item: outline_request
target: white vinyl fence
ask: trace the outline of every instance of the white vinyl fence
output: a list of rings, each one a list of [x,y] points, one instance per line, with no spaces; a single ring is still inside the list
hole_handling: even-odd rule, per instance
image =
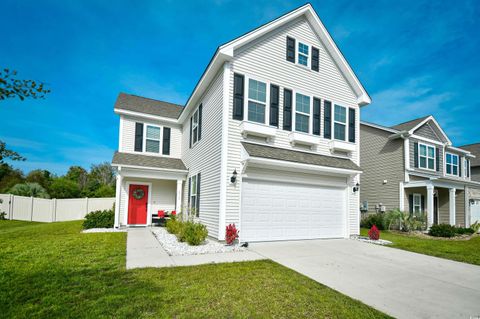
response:
[[[82,220],[84,216],[90,212],[98,210],[104,210],[111,209],[115,202],[115,198],[86,198],[64,199],[46,199],[20,196],[8,194],[0,194],[0,199],[4,201],[0,205],[0,212],[6,212],[6,219],[29,221],[48,222],[65,221]]]

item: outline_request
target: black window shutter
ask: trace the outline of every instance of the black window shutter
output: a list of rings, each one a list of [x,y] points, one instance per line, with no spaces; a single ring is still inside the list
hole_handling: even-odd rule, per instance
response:
[[[168,127],[164,127],[163,130],[163,139],[162,154],[165,155],[170,155],[170,142],[171,136],[170,138],[171,133],[171,129]]]
[[[295,39],[287,36],[286,43],[286,59],[287,61],[295,63]]]
[[[233,119],[239,120],[243,120],[244,116],[244,81],[244,75],[239,74],[235,73],[234,76],[234,84],[233,111]]]
[[[470,161],[468,158],[466,161],[466,171],[467,169],[466,173],[467,177],[470,177]]]
[[[292,91],[288,89],[284,89],[284,96],[283,117],[283,129],[289,131],[293,130],[292,129]]]
[[[410,194],[409,197],[409,212],[411,216],[413,213],[413,194]]]
[[[459,157],[458,161],[459,165],[458,174],[459,177],[462,177],[462,159],[459,155],[458,159]]]
[[[134,151],[138,152],[142,152],[143,150],[143,123],[136,123],[135,128],[135,138]]]
[[[313,98],[313,134],[316,135],[320,135],[320,126],[321,104],[321,100],[317,98]]]
[[[199,142],[201,138],[202,128],[202,112],[203,106],[201,103],[198,109],[198,140]]]
[[[193,115],[190,119],[190,127],[189,142],[189,146],[191,149],[192,145],[192,138],[193,122]]]
[[[279,109],[279,87],[276,85],[271,85],[270,88],[270,125],[277,127],[278,127]]]
[[[436,171],[439,172],[440,170],[440,151],[438,147],[436,147]]]
[[[331,139],[331,117],[332,111],[331,102],[329,101],[324,101],[324,138],[329,139]]]
[[[188,182],[188,207],[190,211],[191,193],[191,177],[189,177]]]
[[[425,196],[423,195],[421,195],[421,212],[424,212],[425,210]]]
[[[197,190],[196,199],[197,203],[196,204],[196,214],[197,218],[199,216],[200,208],[200,195],[201,179],[201,175],[199,172],[197,175],[197,179],[196,192]]]
[[[319,49],[314,47],[312,47],[312,56],[311,69],[315,71],[319,71]]]
[[[349,108],[349,120],[348,118],[349,124],[349,142],[355,142],[355,128],[356,114],[355,109],[351,108]]]
[[[414,167],[417,168],[419,167],[418,158],[418,142],[415,142],[414,145]]]

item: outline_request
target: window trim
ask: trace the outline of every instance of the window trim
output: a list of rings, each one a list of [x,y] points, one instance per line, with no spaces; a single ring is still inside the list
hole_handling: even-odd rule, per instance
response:
[[[309,94],[305,94],[305,93],[298,90],[292,90],[293,91],[292,104],[293,109],[292,120],[292,131],[297,133],[313,135],[313,117],[312,113],[313,107],[313,96]],[[297,110],[297,94],[298,94],[309,97],[309,112],[308,114]],[[305,132],[297,130],[296,123],[296,117],[297,113],[307,116],[308,115],[308,132]]]
[[[296,55],[295,60],[296,64],[302,67],[310,69],[311,67],[311,60],[312,50],[312,46],[311,44],[307,42],[297,38],[296,41],[297,42],[296,46]],[[308,52],[306,55],[305,53],[301,53],[299,49],[300,45],[300,44],[304,45],[308,47]],[[300,55],[305,56],[306,56],[307,60],[307,65],[302,64],[298,61],[300,60],[299,57]]]
[[[333,140],[337,140],[339,141],[346,142],[354,144],[354,143],[348,141],[348,136],[349,132],[348,125],[349,116],[348,111],[349,108],[345,106],[335,103],[331,102],[333,103],[332,114],[332,130],[331,135]],[[341,107],[345,109],[345,123],[340,122],[335,119],[335,107],[337,106]],[[344,125],[345,129],[345,137],[343,140],[335,137],[335,124],[337,124]]]
[[[196,204],[197,206],[197,190],[198,186],[197,182],[198,174],[196,174],[190,176],[190,199],[189,197],[190,203],[189,208],[190,212],[189,213],[191,214],[192,207],[195,206],[195,209],[197,209]],[[193,190],[194,180],[195,178],[195,193]],[[196,216],[198,212],[195,212],[195,216]]]
[[[199,141],[198,137],[199,127],[199,109],[200,103],[192,113],[191,118],[192,118],[191,123],[192,123],[191,134],[190,138],[192,143],[192,149]],[[194,138],[194,133],[195,129],[197,129],[196,136],[196,141],[194,141],[193,136]],[[197,121],[196,126],[194,123],[195,114],[197,114]]]
[[[271,126],[269,121],[270,115],[270,88],[271,82],[259,77],[251,76],[247,74],[244,74],[245,81],[244,86],[244,121],[245,121],[259,125],[265,125],[265,126],[277,128],[276,126]],[[249,120],[248,111],[248,102],[250,101],[249,94],[249,84],[250,80],[253,80],[259,82],[265,83],[266,87],[266,99],[265,103],[254,99],[250,99],[254,102],[260,104],[265,104],[265,119],[264,123]],[[279,86],[278,84],[279,90],[284,87]],[[281,107],[279,104],[279,111],[280,113]],[[280,103],[280,98],[279,101]]]
[[[414,193],[413,195],[412,210],[412,214],[415,216],[417,212],[415,211],[415,207],[418,207],[418,213],[422,214],[422,195],[418,193]],[[419,200],[419,202],[417,206],[415,203],[415,198],[418,198]]]
[[[419,142],[418,143],[418,151],[417,149],[418,155],[418,168],[431,171],[436,171],[436,147],[425,143]],[[434,154],[433,159],[433,168],[428,168],[428,159],[432,157],[429,157],[428,154],[428,148],[433,148],[434,152],[432,153]],[[422,156],[420,150],[422,145],[426,147],[426,155],[424,156]],[[425,157],[426,161],[426,167],[421,167],[421,157]]]
[[[445,155],[445,174],[451,176],[463,177],[459,175],[460,168],[460,162],[459,162],[461,159],[459,155],[454,153],[446,152]],[[452,156],[452,163],[449,164],[447,161],[447,156],[450,155]],[[457,164],[454,164],[453,161],[453,156],[457,157]],[[452,166],[451,167],[451,173],[448,173],[447,168],[448,165]],[[453,171],[454,165],[457,169],[457,174],[454,174]]]
[[[168,156],[162,154],[163,142],[163,126],[146,122],[143,122],[144,126],[143,135],[143,140],[142,153],[158,156]],[[147,141],[147,130],[148,126],[159,128],[160,133],[159,136],[159,151],[158,153],[152,152],[147,152],[146,147]],[[148,138],[150,140],[155,140],[153,139],[152,139]]]

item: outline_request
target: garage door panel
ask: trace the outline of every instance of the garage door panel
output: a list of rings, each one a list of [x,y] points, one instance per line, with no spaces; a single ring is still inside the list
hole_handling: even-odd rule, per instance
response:
[[[290,240],[299,239],[343,237],[345,217],[345,189],[324,187],[284,182],[262,181],[250,179],[244,179],[242,187],[241,238],[246,241]]]

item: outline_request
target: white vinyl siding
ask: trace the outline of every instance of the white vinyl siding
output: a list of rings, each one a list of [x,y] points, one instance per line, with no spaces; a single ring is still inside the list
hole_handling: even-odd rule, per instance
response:
[[[323,138],[324,108],[324,100],[332,101],[347,108],[358,109],[356,96],[319,39],[312,30],[308,22],[302,17],[291,22],[277,29],[257,40],[239,49],[234,52],[233,69],[230,78],[229,92],[233,92],[233,72],[251,76],[260,79],[266,79],[280,87],[279,102],[279,128],[274,139],[269,142],[271,146],[290,149],[299,149],[296,147],[292,147],[289,136],[290,132],[282,129],[283,117],[283,98],[284,87],[293,90],[293,98],[295,98],[296,90],[307,96],[321,98],[321,129],[322,133],[317,145],[309,151],[324,155],[331,156],[330,147],[330,140]],[[285,43],[287,35],[310,45],[319,48],[319,58],[322,72],[313,72],[285,60]],[[228,157],[227,170],[228,174],[241,168],[241,156],[242,148],[240,141],[244,140],[241,135],[238,121],[232,119],[233,101],[233,96],[229,93]],[[239,223],[240,207],[240,190],[242,181],[240,176],[235,186],[228,183],[227,188],[226,223]],[[350,234],[358,234],[359,208],[359,192],[348,194],[350,203],[348,220]],[[356,124],[356,148],[349,156],[353,162],[359,164],[359,121],[357,115]],[[294,127],[295,103],[292,103],[292,130]]]
[[[185,122],[183,129],[183,143],[182,141],[183,153],[182,159],[189,171],[189,178],[201,172],[200,217],[200,221],[208,228],[209,236],[218,237],[218,232],[220,181],[221,155],[222,125],[223,71],[220,71],[200,100],[198,104],[202,103],[202,132],[201,143],[199,143],[193,148],[189,148],[189,123]],[[188,206],[188,182],[184,183],[183,196],[182,212],[186,213]]]
[[[122,129],[121,131],[122,135],[120,139],[121,143],[120,152],[134,153],[135,129],[135,122],[144,123],[144,133],[146,135],[147,125],[157,126],[161,127],[160,136],[163,136],[163,127],[168,127],[171,128],[170,143],[170,153],[169,157],[180,158],[182,149],[182,131],[179,125],[173,125],[169,123],[136,117],[126,116],[122,116],[120,118]],[[161,154],[161,144],[160,146],[160,153],[146,153],[146,155],[157,156],[166,156]],[[145,139],[143,144],[145,148]]]

